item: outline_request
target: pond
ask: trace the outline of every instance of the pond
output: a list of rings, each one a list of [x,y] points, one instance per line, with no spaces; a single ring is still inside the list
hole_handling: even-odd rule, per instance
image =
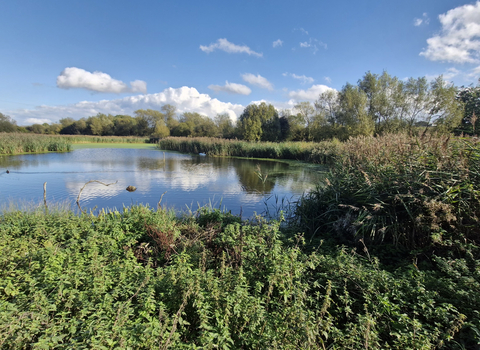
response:
[[[7,156],[0,157],[0,204],[19,203],[43,204],[45,181],[47,204],[68,202],[75,209],[77,197],[80,193],[80,204],[83,209],[88,211],[100,208],[117,209],[134,204],[147,204],[155,209],[161,197],[161,206],[178,211],[196,211],[199,206],[210,205],[215,208],[227,209],[243,218],[249,218],[256,214],[275,214],[283,204],[297,200],[303,193],[314,188],[322,177],[322,172],[317,168],[300,163],[252,159],[225,158],[167,152],[151,149],[111,148],[80,148],[68,153],[54,153]],[[111,185],[107,186],[95,182],[84,185],[93,179]],[[137,187],[134,192],[126,191],[127,186]]]

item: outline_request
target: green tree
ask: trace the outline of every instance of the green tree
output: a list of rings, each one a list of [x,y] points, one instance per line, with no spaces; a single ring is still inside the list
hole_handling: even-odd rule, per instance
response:
[[[9,116],[0,113],[0,132],[15,132],[17,129],[16,121]]]
[[[435,123],[437,131],[447,133],[452,131],[461,124],[464,110],[464,104],[456,98],[457,94],[457,90],[453,84],[449,84],[443,80],[443,76],[438,76],[431,84],[431,104],[429,112],[429,120]]]
[[[368,98],[366,93],[357,86],[347,83],[342,89],[339,94],[339,99],[340,111],[337,118],[338,123],[343,126],[344,131],[343,135],[338,135],[342,138],[345,139],[351,136],[363,135],[367,136],[373,134],[375,126],[374,120],[370,116],[367,111],[367,106]]]
[[[232,138],[234,137],[235,129],[233,122],[228,113],[225,113],[221,114],[217,114],[217,115],[214,120],[216,127],[217,125],[218,132],[218,136],[222,138]]]
[[[37,134],[44,134],[45,132],[45,125],[39,124],[37,123],[26,127],[26,129],[30,132]],[[47,125],[48,127],[48,124]]]
[[[137,120],[134,118],[128,115],[116,115],[113,119],[113,125],[114,123],[113,129],[114,135],[119,136],[128,136],[135,135],[137,131]]]
[[[367,95],[367,112],[369,116],[375,123],[375,131],[377,134],[389,132],[397,132],[401,130],[405,127],[405,116],[407,97],[404,86],[404,82],[395,77],[390,76],[385,70],[381,76],[367,72],[363,78],[358,83],[359,88]]]
[[[63,126],[64,122],[67,125],[60,130],[60,134],[69,134],[73,135],[80,134],[88,134],[87,124],[87,120],[84,118],[82,118],[78,120],[73,122],[74,123],[68,124],[70,120],[67,121],[63,119],[60,120]]]
[[[140,109],[135,111],[135,117],[137,121],[137,131],[140,136],[146,136],[155,133],[158,124],[160,127],[164,121],[165,116],[162,112],[150,109],[142,110],[144,109]]]
[[[87,120],[87,127],[89,128],[92,135],[105,136],[114,134],[114,117],[111,115],[106,115],[102,113],[99,113],[95,116],[89,117]]]
[[[313,124],[315,117],[315,108],[310,102],[304,101],[305,102],[300,102],[295,105],[294,108],[298,113],[298,115],[301,119],[303,123],[305,130],[305,134],[304,136],[307,141],[313,141]]]
[[[280,126],[278,112],[273,106],[273,105],[263,102],[258,105],[256,104],[251,104],[246,107],[239,119],[237,127],[240,135],[244,140],[252,141],[267,140],[269,141],[278,140],[280,136]],[[264,134],[264,128],[266,132]]]
[[[163,113],[166,126],[171,130],[179,123],[176,117],[176,107],[170,104],[165,104],[167,105],[163,105],[161,109]]]
[[[464,103],[464,109],[463,116],[461,124],[456,131],[459,133],[464,133],[472,135],[478,133],[480,129],[480,121],[479,123],[480,115],[480,78],[476,87],[472,85],[466,87],[462,86],[459,90],[456,97],[458,100]]]

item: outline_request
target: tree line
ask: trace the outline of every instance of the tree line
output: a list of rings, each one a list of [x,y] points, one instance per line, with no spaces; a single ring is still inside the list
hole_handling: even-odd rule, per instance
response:
[[[278,111],[273,105],[265,103],[247,105],[235,124],[227,113],[218,115],[212,118],[193,112],[186,112],[178,115],[175,107],[169,104],[162,106],[161,110],[141,109],[135,111],[134,116],[126,115],[107,115],[102,113],[77,120],[70,118],[63,118],[57,123],[34,124],[26,127],[18,127],[13,119],[0,113],[0,132],[29,132],[41,134],[69,134],[111,136],[151,136],[160,138],[170,136],[212,137],[244,139],[250,141],[317,141],[335,138],[343,140],[360,135],[379,135],[432,127],[441,132],[452,132],[474,134],[480,126],[477,118],[480,114],[480,85],[459,88],[446,82],[441,75],[429,83],[425,77],[403,80],[390,76],[385,70],[381,75],[368,72],[355,85],[348,83],[339,91],[331,89],[320,94],[315,102],[299,102],[290,109]]]

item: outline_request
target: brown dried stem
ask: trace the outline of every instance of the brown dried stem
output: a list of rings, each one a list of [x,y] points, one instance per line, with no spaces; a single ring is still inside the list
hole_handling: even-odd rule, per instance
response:
[[[107,184],[102,182],[98,180],[91,180],[87,182],[86,182],[82,188],[80,189],[76,202],[78,206],[82,213],[85,213],[82,209],[79,203],[80,198],[81,194],[84,189],[89,183],[96,182],[101,184],[105,186],[109,186],[118,183],[118,179],[116,182]]]

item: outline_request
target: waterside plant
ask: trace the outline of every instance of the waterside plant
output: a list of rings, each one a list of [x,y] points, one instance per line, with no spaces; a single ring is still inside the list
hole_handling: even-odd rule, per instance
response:
[[[56,136],[15,133],[0,133],[0,155],[6,155],[24,153],[37,153],[53,151],[54,152],[63,152],[71,150],[71,142],[63,138]]]
[[[217,138],[207,138],[169,137],[159,140],[157,148],[161,150],[169,150],[187,153],[204,153],[210,156],[227,156],[257,158],[282,159],[304,161],[319,164],[331,164],[338,153],[342,147],[341,142],[334,140],[315,143],[311,142],[253,142],[221,139]]]
[[[411,264],[389,272],[374,258],[341,247],[333,249],[320,246],[313,252],[306,252],[301,234],[282,240],[277,221],[268,223],[260,218],[245,223],[228,213],[203,209],[195,216],[179,219],[171,212],[162,209],[155,211],[147,207],[135,206],[124,210],[76,216],[72,212],[12,211],[0,216],[0,347],[11,349],[37,348],[42,349],[92,348],[179,349],[219,348],[228,349],[274,348],[279,349],[410,349],[461,348],[478,342],[479,317],[468,310],[478,306],[478,276],[468,274],[460,261],[446,263],[444,269],[423,271]],[[468,304],[453,305],[451,298],[468,299]]]

